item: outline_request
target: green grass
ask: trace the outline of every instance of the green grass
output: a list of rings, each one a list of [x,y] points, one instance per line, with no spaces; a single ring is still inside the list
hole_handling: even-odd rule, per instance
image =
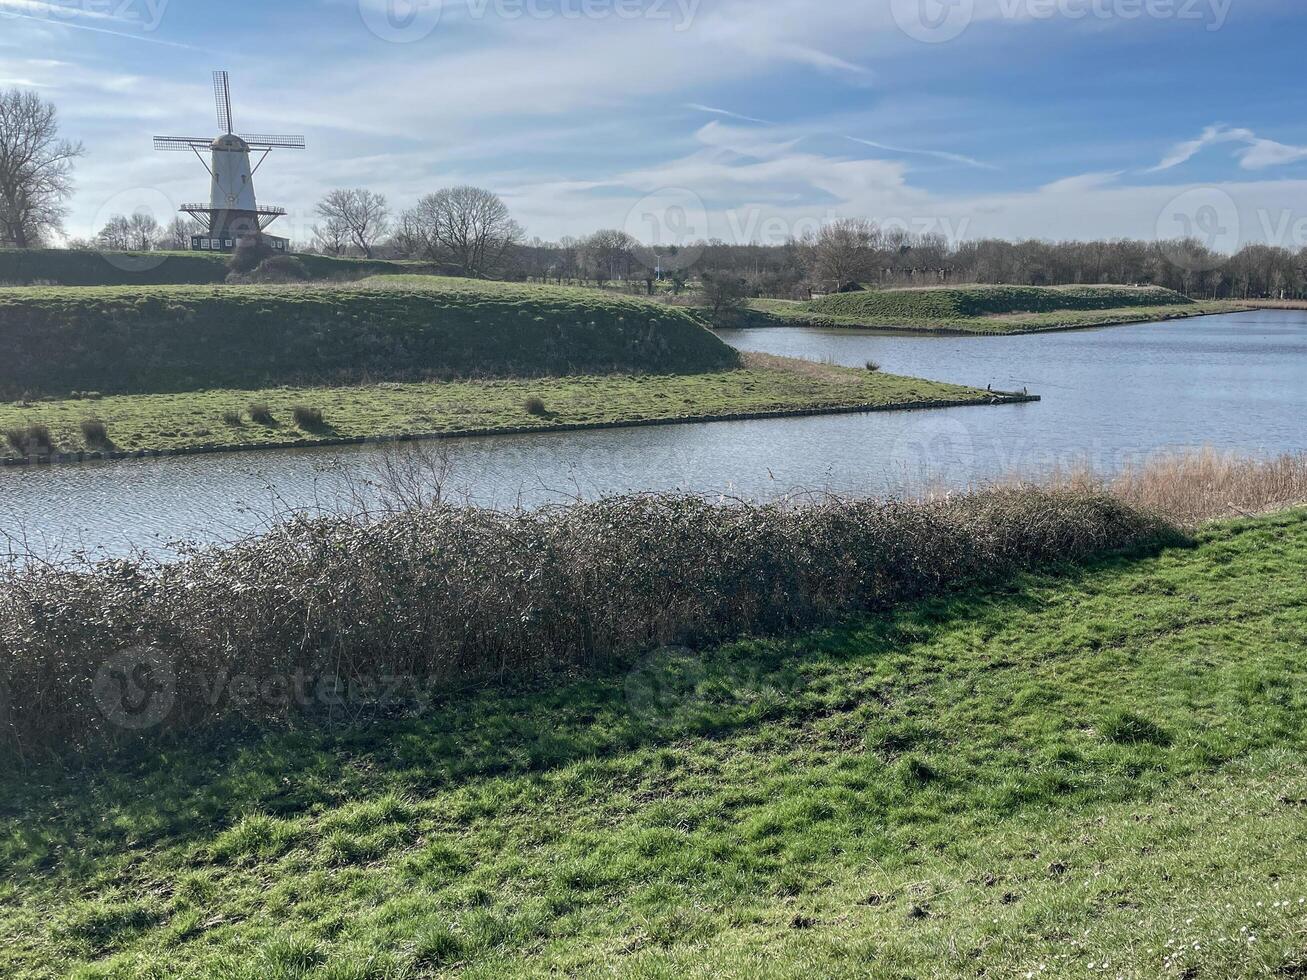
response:
[[[69,286],[109,286],[201,284],[216,284],[225,282],[230,255],[186,251],[108,252],[59,249],[0,249],[0,285],[19,286],[41,283]],[[401,274],[421,270],[424,266],[414,262],[335,258],[317,255],[296,254],[313,279],[352,279],[372,275],[392,273]]]
[[[1226,302],[1197,303],[1178,293],[1157,287],[1093,286],[1035,287],[993,286],[970,286],[881,290],[832,295],[809,302],[758,299],[751,303],[750,325],[764,325],[765,321],[816,326],[994,334],[1007,334],[1101,326],[1195,316],[1242,309],[1238,304]]]
[[[587,290],[423,276],[385,276],[347,285],[267,286],[35,287],[0,290],[0,399],[33,396],[67,397],[71,392],[142,393],[293,384],[337,384],[371,380],[409,380],[477,376],[529,376],[621,372],[683,373],[724,369],[737,363],[737,354],[683,311],[664,305]]]
[[[457,692],[427,714],[334,736],[312,730],[173,750],[89,773],[8,774],[0,806],[0,974],[18,977],[378,977],[558,975],[655,977],[1298,976],[1307,968],[1307,662],[1307,511],[1213,527],[1192,547],[1026,576],[1004,588],[925,602],[809,636],[651,658],[627,676],[600,674],[534,690]]]
[[[754,413],[947,400],[984,400],[988,393],[961,386],[777,358],[747,356],[746,368],[698,374],[664,375],[605,375],[510,380],[392,383],[339,387],[289,387],[265,389],[232,389],[44,401],[28,404],[0,402],[0,433],[40,423],[49,427],[56,451],[71,452],[106,448],[89,445],[81,426],[88,417],[104,421],[112,447],[120,451],[159,450],[422,433],[453,433],[472,430],[716,417]],[[324,424],[304,430],[295,424],[292,410],[300,405],[321,410]],[[251,404],[265,404],[271,411],[273,424],[258,424],[249,417]],[[528,411],[530,398],[543,400],[544,413]],[[232,425],[224,416],[240,413],[240,424]],[[15,455],[11,446],[0,446],[0,455]]]
[[[1069,310],[1112,309],[1130,306],[1189,305],[1192,301],[1178,292],[1158,287],[1100,286],[1073,286],[1043,287],[1000,285],[974,285],[970,286],[879,290],[829,295],[812,302],[815,311],[836,315],[903,316],[917,318],[963,319],[995,314],[1052,312]]]

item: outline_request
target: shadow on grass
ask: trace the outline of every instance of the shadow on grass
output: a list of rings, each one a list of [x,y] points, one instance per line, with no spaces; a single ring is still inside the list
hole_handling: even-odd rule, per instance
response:
[[[875,685],[824,676],[855,663],[863,680],[947,632],[987,618],[1043,609],[1046,602],[1031,592],[1036,588],[1072,588],[1093,578],[1115,576],[1163,550],[1161,545],[1128,554],[1025,573],[1009,580],[904,605],[799,636],[766,640],[742,640],[701,652],[668,650],[576,675],[447,692],[415,718],[378,718],[346,730],[310,725],[290,732],[225,731],[202,734],[184,744],[125,753],[96,768],[27,770],[0,779],[0,857],[36,873],[59,869],[61,852],[121,846],[122,827],[129,827],[138,847],[164,838],[176,844],[208,839],[215,830],[254,810],[285,816],[389,790],[417,796],[489,777],[543,773],[584,760],[603,760],[643,748],[665,746],[684,739],[721,739],[762,722],[802,722],[876,702],[882,695]]]

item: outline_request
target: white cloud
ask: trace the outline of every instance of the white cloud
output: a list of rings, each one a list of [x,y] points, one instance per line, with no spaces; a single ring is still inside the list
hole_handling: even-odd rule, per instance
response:
[[[1146,173],[1155,173],[1169,170],[1188,162],[1208,147],[1225,144],[1241,144],[1235,154],[1244,170],[1256,170],[1285,165],[1307,159],[1307,147],[1293,146],[1258,137],[1253,131],[1245,128],[1228,128],[1218,124],[1206,128],[1198,138],[1176,144],[1158,165],[1148,169]]]
[[[1047,184],[1040,188],[1040,192],[1049,195],[1079,194],[1100,188],[1112,183],[1122,176],[1123,171],[1110,171],[1106,172],[1095,172],[1067,177]]]
[[[1054,177],[1116,162],[1105,152],[1076,165],[1077,147],[1063,144],[1055,169],[1039,169],[1020,191],[986,194],[988,162],[956,150],[1003,145],[963,88],[944,104],[948,84],[961,69],[942,67],[932,103],[917,92],[879,91],[877,78],[893,79],[886,57],[954,57],[958,51],[912,43],[894,26],[887,3],[846,0],[703,0],[685,31],[669,20],[472,18],[453,9],[422,44],[387,44],[365,30],[355,0],[333,0],[337,17],[325,14],[302,39],[265,58],[268,38],[253,38],[232,63],[237,120],[243,130],[308,132],[310,152],[274,157],[259,175],[260,193],[288,207],[306,231],[313,202],[332,185],[368,185],[402,206],[448,182],[472,182],[500,190],[531,233],[551,238],[618,224],[640,197],[663,188],[687,188],[702,197],[720,237],[774,239],[799,224],[852,214],[965,233],[1047,237],[1153,235],[1151,223],[1174,189],[1129,187],[1115,171]],[[40,52],[45,61],[0,58],[0,74],[54,91],[71,136],[85,140],[91,152],[80,165],[73,229],[84,235],[100,204],[127,186],[157,187],[179,200],[202,196],[207,177],[194,159],[150,152],[148,138],[156,132],[201,135],[214,127],[208,67],[161,50],[147,63],[130,64],[92,33],[79,38],[44,19],[23,22],[21,51]],[[1245,169],[1256,170],[1302,159],[1303,149],[1214,126],[1215,134],[1176,147],[1156,172],[1176,167],[1215,141],[1233,144]],[[796,122],[779,124],[732,110],[729,100],[757,78],[767,83],[740,106]],[[929,159],[970,167],[969,188],[944,194],[926,187],[958,186],[959,170],[940,177]],[[793,80],[796,93],[785,110],[758,98]],[[686,108],[716,118],[696,130],[683,127]],[[998,34],[993,23],[965,35],[969,45]],[[994,20],[991,0],[978,0],[978,20]],[[1030,169],[1051,166],[1039,147]],[[16,11],[19,0],[0,0],[0,7]],[[889,143],[848,134],[887,135]],[[30,42],[39,29],[54,41]]]
[[[767,125],[772,125],[769,121],[724,109],[696,103],[687,103],[685,107],[689,109],[705,113],[712,114],[743,121]]]
[[[916,149],[897,146],[868,140],[851,136],[844,137],[858,144],[888,152],[927,156],[950,162],[958,163],[977,168],[993,170],[997,168],[972,157],[951,152],[925,149]]]
[[[7,16],[30,16],[57,22],[78,17],[94,20],[116,21],[124,19],[115,15],[112,11],[98,10],[62,3],[52,3],[45,0],[0,0],[0,18]]]

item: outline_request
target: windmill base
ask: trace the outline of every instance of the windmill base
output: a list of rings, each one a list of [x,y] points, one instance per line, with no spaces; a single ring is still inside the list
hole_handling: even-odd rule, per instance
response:
[[[234,237],[215,237],[210,234],[194,235],[191,240],[191,251],[199,251],[231,253],[235,251],[240,240]],[[285,253],[290,251],[290,243],[289,239],[264,234],[260,236],[263,242],[274,251]]]

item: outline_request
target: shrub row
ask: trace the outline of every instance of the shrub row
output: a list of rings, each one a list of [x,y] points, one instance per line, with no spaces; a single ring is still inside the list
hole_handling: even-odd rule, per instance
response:
[[[713,503],[687,495],[634,496],[560,509],[509,513],[437,505],[371,521],[348,518],[297,520],[259,538],[155,568],[124,561],[78,571],[28,563],[0,581],[0,747],[27,760],[66,751],[94,751],[144,738],[156,740],[241,721],[261,726],[286,726],[307,713],[333,715],[339,709],[268,693],[297,676],[364,686],[388,675],[437,680],[439,693],[476,680],[514,678],[633,658],[663,644],[704,645],[748,634],[779,633],[971,583],[991,581],[1040,563],[1074,559],[1160,540],[1170,533],[1163,524],[1096,492],[1013,488],[915,504],[834,499],[802,506]],[[168,711],[143,733],[119,726],[105,709],[105,698],[147,700],[163,669]]]

